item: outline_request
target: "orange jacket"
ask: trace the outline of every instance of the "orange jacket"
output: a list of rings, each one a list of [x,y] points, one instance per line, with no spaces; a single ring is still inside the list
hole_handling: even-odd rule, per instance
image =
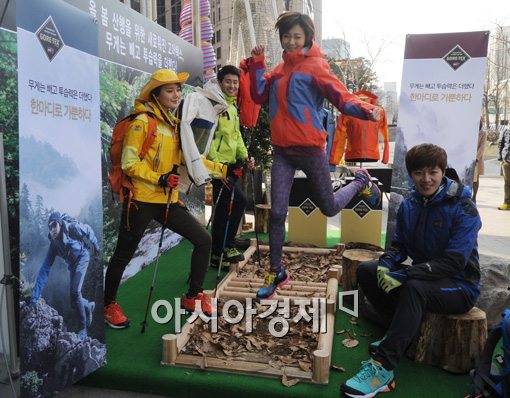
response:
[[[345,161],[377,161],[380,159],[379,138],[379,133],[382,134],[384,141],[384,146],[382,158],[382,163],[388,163],[389,153],[388,130],[386,116],[383,109],[381,108],[381,117],[378,122],[359,119],[343,114],[340,117],[335,131],[330,158],[330,164],[339,164],[344,156],[345,151]],[[378,97],[367,91],[361,90],[354,93],[368,102],[375,105]]]
[[[239,67],[240,71],[240,82],[237,99],[237,104],[240,110],[240,125],[246,127],[254,127],[257,125],[257,121],[261,105],[257,104],[252,100],[250,90],[249,62],[252,58],[247,59],[242,59]]]

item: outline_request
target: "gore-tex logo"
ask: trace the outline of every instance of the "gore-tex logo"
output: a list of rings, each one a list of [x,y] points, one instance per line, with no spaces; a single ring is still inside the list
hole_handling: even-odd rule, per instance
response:
[[[51,62],[64,45],[63,41],[56,26],[53,21],[51,15],[43,24],[36,33],[37,38],[41,45],[50,62]]]
[[[306,216],[308,216],[317,208],[315,204],[308,198],[299,206],[299,207],[302,212],[305,213]]]
[[[456,45],[453,49],[448,52],[443,58],[454,70],[456,70],[471,58],[459,45]]]

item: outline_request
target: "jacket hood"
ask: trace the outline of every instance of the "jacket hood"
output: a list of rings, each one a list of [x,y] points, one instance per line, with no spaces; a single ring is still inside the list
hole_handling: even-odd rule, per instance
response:
[[[226,107],[229,107],[225,100],[224,95],[219,85],[218,81],[214,78],[209,80],[203,87],[196,87],[194,91],[213,101]]]
[[[173,126],[177,125],[178,121],[177,117],[174,115],[169,115],[166,117],[164,117],[160,108],[156,104],[151,101],[145,101],[141,99],[135,99],[135,107],[133,113],[149,112],[153,114],[161,121],[169,124]]]
[[[368,91],[364,90],[360,90],[354,93],[354,94],[363,99],[367,102],[373,105],[376,105],[378,98],[378,96]]]

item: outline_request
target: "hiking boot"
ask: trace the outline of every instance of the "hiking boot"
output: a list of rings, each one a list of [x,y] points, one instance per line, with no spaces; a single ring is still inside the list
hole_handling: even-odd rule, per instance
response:
[[[104,307],[104,319],[106,324],[115,329],[120,329],[127,328],[130,323],[127,317],[123,313],[118,303],[113,301],[112,303]]]
[[[380,363],[372,359],[362,362],[361,370],[354,376],[341,385],[341,392],[350,397],[361,398],[370,398],[375,396],[381,392],[389,392],[395,388],[394,375],[394,371],[384,369]]]
[[[283,286],[288,283],[289,279],[287,274],[283,265],[280,265],[280,269],[276,272],[277,271],[271,271],[265,274],[264,281],[264,286],[257,291],[256,298],[257,302],[263,299],[269,299],[273,297],[276,293],[276,289]]]
[[[499,206],[498,207],[499,210],[510,210],[510,204],[507,204],[505,203]]]
[[[377,207],[381,203],[382,197],[381,192],[376,183],[372,182],[370,175],[366,169],[358,169],[354,174],[354,181],[360,181],[364,186],[363,190],[358,195],[366,200],[371,207]]]
[[[82,329],[78,332],[78,336],[81,341],[85,340],[87,337],[87,330],[88,329],[84,328]]]
[[[95,306],[95,302],[91,301],[89,301],[85,306],[86,324],[88,328],[91,325],[93,317],[93,313]]]
[[[225,248],[224,251],[224,261],[228,262],[229,263],[236,263],[242,261],[244,261],[244,254],[241,252],[236,248]]]
[[[202,311],[206,316],[211,317],[213,310],[210,297],[202,293],[198,293],[196,296],[190,297],[186,294],[182,297],[181,304],[184,309],[191,313],[195,312],[195,307],[197,302],[200,303],[200,308],[197,309],[197,311]]]
[[[249,247],[251,243],[249,238],[235,238],[232,243],[233,247],[234,247],[241,250],[241,251],[245,251]]]
[[[213,268],[218,269],[219,267],[220,260],[221,256],[219,255],[213,254],[211,255],[210,266]],[[230,268],[230,263],[228,262],[223,258],[222,263],[222,270],[228,271]]]
[[[368,349],[369,355],[373,357],[378,351],[378,348],[379,346],[386,337],[385,335],[382,339],[375,341],[369,344],[369,348]]]

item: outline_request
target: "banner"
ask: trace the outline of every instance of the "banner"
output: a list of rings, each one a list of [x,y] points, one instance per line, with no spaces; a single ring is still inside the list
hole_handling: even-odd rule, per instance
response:
[[[93,17],[59,0],[24,0],[17,3],[19,141],[20,237],[20,275],[23,285],[23,293],[20,299],[21,396],[51,396],[92,372],[104,363],[106,354],[102,302],[103,267],[100,254],[103,231],[103,208],[101,194],[101,166],[99,108],[99,68],[97,54],[97,27]]]
[[[480,117],[482,110],[482,101],[487,61],[488,31],[455,33],[408,35],[406,41],[397,130],[392,178],[392,192],[387,233],[387,245],[392,241],[396,212],[401,201],[409,193],[412,186],[405,167],[405,156],[409,148],[421,143],[432,143],[444,148],[448,155],[448,167],[455,169],[462,183],[471,186],[473,179]]]

